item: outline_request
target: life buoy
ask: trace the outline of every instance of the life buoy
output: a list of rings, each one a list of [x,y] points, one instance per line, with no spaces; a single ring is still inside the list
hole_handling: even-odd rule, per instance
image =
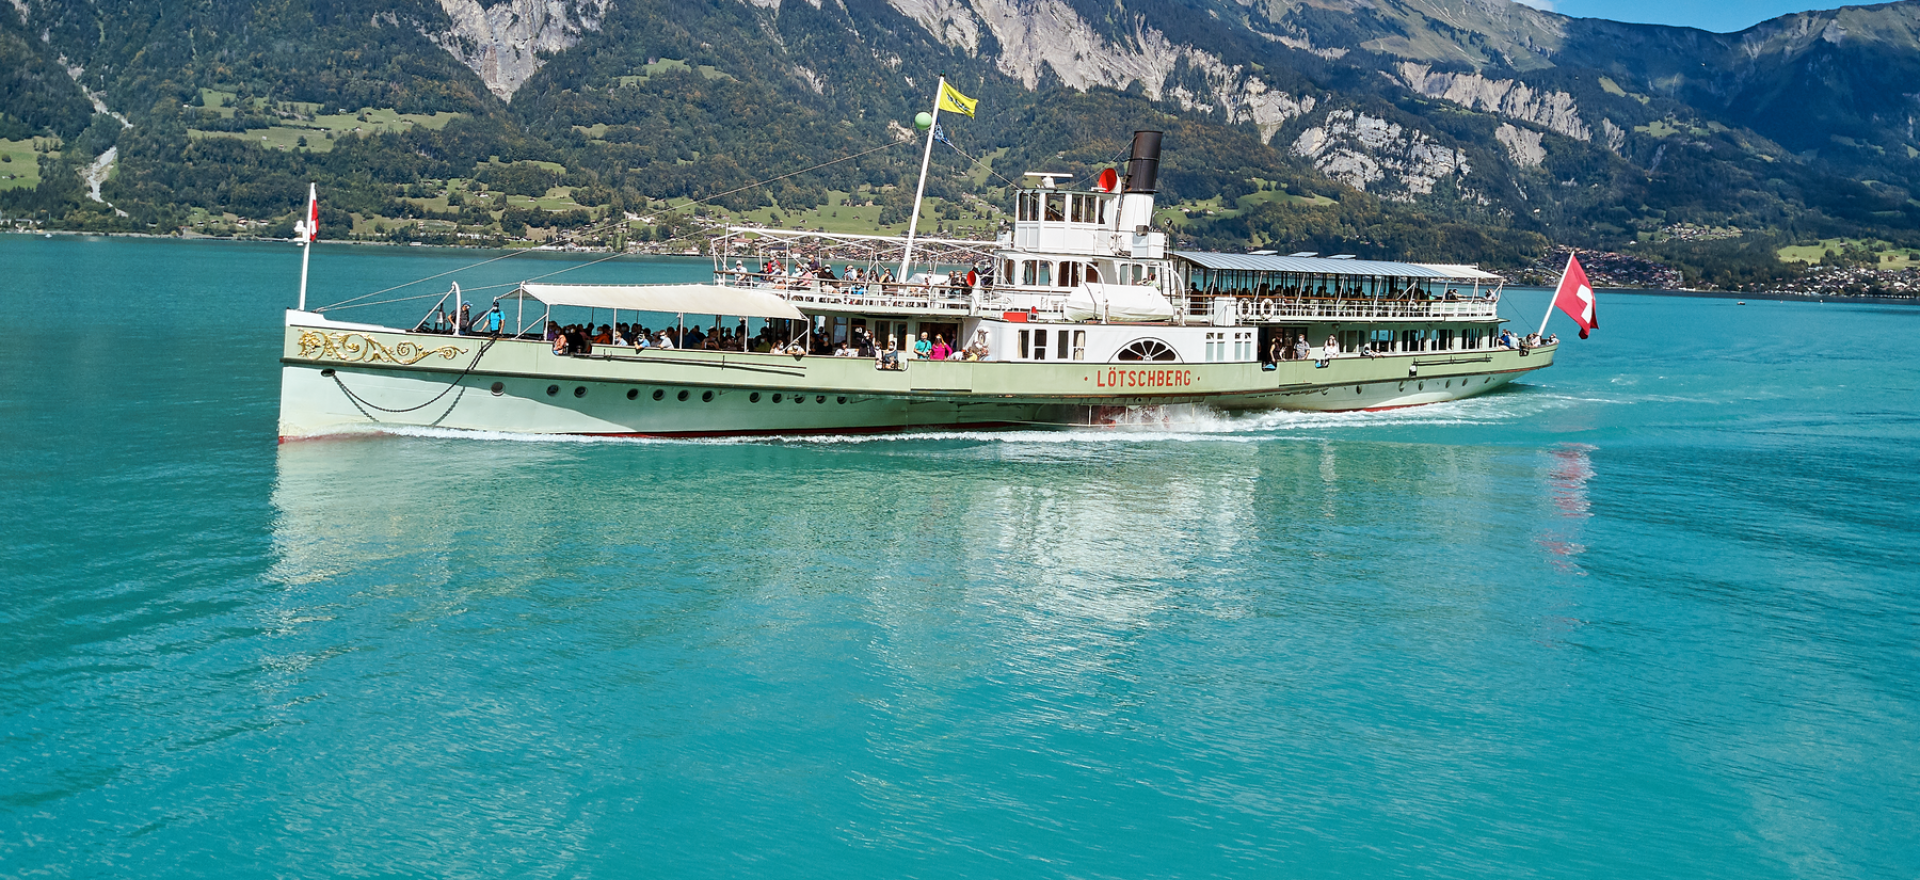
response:
[[[1258,312],[1261,318],[1265,319],[1269,319],[1273,317],[1275,312],[1275,302],[1270,298],[1266,298],[1259,301],[1258,308]]]

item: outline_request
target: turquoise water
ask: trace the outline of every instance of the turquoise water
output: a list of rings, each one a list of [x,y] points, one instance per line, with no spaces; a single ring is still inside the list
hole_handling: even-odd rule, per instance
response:
[[[1519,388],[1472,401],[1378,414],[1198,418],[1132,432],[956,434],[747,442],[541,441],[420,436],[275,445],[279,311],[292,303],[298,254],[285,245],[0,237],[1,301],[11,326],[0,360],[0,877],[351,876],[516,877],[1914,877],[1920,874],[1920,471],[1920,311],[1895,307],[1602,295],[1600,331]],[[471,263],[473,254],[322,247],[313,261],[316,303]],[[699,278],[705,262],[613,262],[558,278]],[[583,261],[523,257],[459,276],[469,288],[560,269]],[[1517,324],[1537,322],[1544,294],[1509,296]],[[370,308],[366,317],[407,323],[424,302]]]

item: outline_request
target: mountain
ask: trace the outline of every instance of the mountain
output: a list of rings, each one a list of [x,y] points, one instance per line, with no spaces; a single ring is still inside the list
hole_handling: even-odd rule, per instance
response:
[[[561,0],[13,0],[0,10],[0,143],[18,174],[0,180],[0,211],[74,227],[242,232],[280,229],[313,178],[329,191],[326,227],[368,237],[493,240],[596,228],[606,217],[637,216],[620,235],[676,237],[692,223],[665,200],[705,199],[699,211],[824,224],[892,225],[903,220],[919,155],[902,125],[927,104],[937,73],[982,101],[979,118],[948,121],[955,149],[936,152],[933,222],[965,231],[990,231],[1014,171],[1089,171],[1114,160],[1134,127],[1168,131],[1162,222],[1189,244],[1240,249],[1261,245],[1523,265],[1555,243],[1641,252],[1688,269],[1690,282],[1757,283],[1792,273],[1773,254],[1786,244],[1829,238],[1920,245],[1920,0],[1788,15],[1733,34],[1567,17],[1500,0]],[[1711,227],[1735,232],[1702,238],[1675,231]],[[86,183],[112,170],[95,200]],[[835,158],[862,156],[783,178]]]

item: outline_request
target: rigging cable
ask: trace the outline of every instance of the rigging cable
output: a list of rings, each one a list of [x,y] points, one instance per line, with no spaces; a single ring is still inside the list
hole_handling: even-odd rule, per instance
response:
[[[689,201],[677,206],[668,203],[666,211],[678,211],[789,178],[896,147],[907,141],[896,141],[858,153],[820,163],[801,170],[754,182],[735,189]],[[333,309],[407,301],[394,300],[371,303],[361,301],[410,286],[532,252],[527,249],[521,250],[418,279],[314,309],[318,313]],[[617,221],[611,221],[568,235],[569,239],[625,225],[625,218]],[[661,243],[671,243],[688,239],[693,236],[680,236]],[[492,285],[472,290],[482,290],[511,285]],[[543,278],[572,269],[564,269],[538,277]],[[597,260],[575,268],[604,261]],[[619,251],[612,256],[625,255]]]

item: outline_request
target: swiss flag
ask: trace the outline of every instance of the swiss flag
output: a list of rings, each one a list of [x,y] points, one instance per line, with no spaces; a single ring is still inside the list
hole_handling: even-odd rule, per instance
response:
[[[318,228],[318,218],[317,187],[310,182],[309,201],[307,207],[305,220],[296,223],[295,229],[297,237],[301,241],[310,243],[316,241]]]
[[[1579,338],[1586,339],[1591,330],[1597,328],[1595,294],[1584,271],[1573,254],[1569,254],[1569,262],[1555,295],[1554,306],[1572,318],[1580,327]]]

